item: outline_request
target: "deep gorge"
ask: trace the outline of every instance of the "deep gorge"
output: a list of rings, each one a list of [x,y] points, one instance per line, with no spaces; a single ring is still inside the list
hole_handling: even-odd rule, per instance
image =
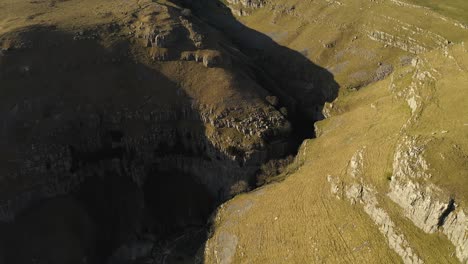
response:
[[[19,33],[17,46],[3,52],[1,78],[11,93],[7,110],[3,115],[5,122],[3,144],[17,149],[26,165],[22,166],[18,175],[10,178],[9,191],[3,192],[1,212],[5,263],[26,263],[32,260],[42,263],[51,259],[76,263],[163,263],[190,263],[203,257],[202,246],[207,237],[209,227],[208,220],[218,205],[237,194],[256,187],[256,176],[261,165],[272,159],[279,159],[294,153],[304,138],[310,135],[313,119],[302,117],[289,105],[291,121],[311,120],[307,126],[288,128],[288,120],[277,112],[282,104],[277,102],[265,109],[253,108],[248,121],[261,132],[244,126],[244,108],[234,108],[218,111],[205,105],[199,106],[178,84],[166,77],[141,54],[139,48],[125,41],[113,42],[110,47],[104,48],[96,41],[115,27],[99,28],[73,36],[48,27],[29,28]],[[268,74],[252,64],[248,73],[263,86],[273,83]],[[14,93],[16,89],[35,95],[30,100]],[[241,144],[250,133],[252,143]],[[280,97],[283,102],[294,99]],[[225,120],[230,115],[239,116]],[[20,255],[13,252],[25,252]]]

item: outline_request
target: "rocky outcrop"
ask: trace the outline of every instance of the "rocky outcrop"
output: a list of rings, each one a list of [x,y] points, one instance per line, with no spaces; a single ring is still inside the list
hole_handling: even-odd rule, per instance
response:
[[[228,264],[232,263],[235,253],[236,255],[238,239],[235,235],[225,232],[223,232],[217,237],[214,250],[214,256],[216,260],[216,263],[223,264]]]
[[[209,238],[205,245],[204,251],[205,261],[212,263],[219,263],[228,264],[233,263],[234,260],[239,248],[239,237],[234,233],[228,231],[224,231],[215,234]],[[226,226],[232,225],[236,222],[235,218],[240,217],[249,212],[255,204],[252,201],[248,199],[235,204],[226,203],[219,206],[216,213],[212,217],[211,221],[218,223],[225,221]]]
[[[427,51],[429,49],[416,42],[415,40],[402,38],[398,36],[392,35],[388,33],[381,31],[374,31],[368,33],[368,37],[373,40],[381,42],[387,45],[402,49],[402,50],[415,54],[419,54]]]
[[[222,41],[222,36],[212,29],[193,17],[189,9],[184,9],[180,10],[169,6],[155,4],[142,9],[137,12],[129,23],[130,30],[143,46],[147,47],[152,58],[157,61],[175,61],[179,60],[200,62],[207,67],[220,67],[230,65],[230,56],[224,53],[217,44]],[[170,23],[155,23],[155,21],[167,19],[169,15]]]
[[[468,219],[467,215],[464,210],[460,209],[454,212],[449,211],[445,211],[445,213],[442,220],[443,232],[448,238],[456,247],[456,255],[459,260],[463,263],[468,263],[468,237],[467,233],[468,227]],[[450,209],[455,209],[454,207]],[[455,206],[454,204],[451,206]]]
[[[354,154],[348,164],[347,176],[351,179],[350,183],[346,183],[337,177],[329,175],[327,179],[331,186],[331,191],[336,197],[340,199],[344,197],[352,204],[360,204],[368,215],[377,226],[382,234],[386,239],[390,248],[394,250],[402,259],[405,264],[417,264],[424,263],[420,257],[416,254],[403,234],[393,221],[388,213],[379,204],[377,197],[377,191],[371,185],[363,183],[364,163],[364,158],[366,147],[363,147]]]
[[[58,92],[9,101],[11,108],[1,110],[2,128],[4,151],[13,151],[17,155],[12,168],[3,174],[7,180],[2,186],[14,186],[0,193],[0,221],[12,221],[17,214],[37,201],[74,192],[87,179],[111,174],[129,176],[140,188],[156,168],[162,170],[176,170],[190,174],[207,188],[211,195],[222,201],[248,188],[260,165],[271,158],[279,158],[290,150],[290,142],[287,138],[291,131],[291,125],[283,115],[263,99],[266,92],[250,78],[244,81],[260,91],[258,98],[248,98],[249,104],[239,104],[235,107],[223,105],[234,98],[244,96],[231,87],[227,98],[216,98],[212,104],[202,104],[194,94],[188,97],[185,85],[172,83],[156,69],[165,67],[166,61],[179,61],[183,63],[193,60],[211,68],[224,67],[231,63],[217,43],[225,41],[217,32],[197,20],[192,20],[187,12],[173,7],[153,3],[136,11],[123,26],[114,30],[131,30],[128,38],[120,41],[137,44],[111,51],[105,50],[95,43],[96,39],[74,39],[50,29],[38,29],[41,33],[25,30],[20,37],[34,44],[12,54],[9,58],[13,63],[0,71],[0,81],[6,78],[12,79],[11,88],[22,81],[21,76],[10,75],[22,56],[41,56],[43,44],[58,38],[62,41],[60,49],[75,47],[74,52],[81,55],[74,61],[52,57],[42,64],[42,74],[28,74],[27,81],[49,76],[50,86],[64,87],[50,75],[55,71],[55,59],[63,63],[77,64],[66,71],[67,78],[77,78],[73,74],[84,71],[93,84],[81,79],[75,83],[84,85],[78,94],[68,92],[64,94]],[[148,51],[157,60],[149,63],[146,57],[132,56],[130,51]],[[13,144],[11,139],[24,129],[23,139]],[[94,34],[101,38],[109,37],[108,32],[97,29]],[[171,76],[175,79],[193,81],[196,76]],[[236,79],[237,72],[226,69],[230,78]],[[211,89],[223,89],[213,84],[214,88],[205,87],[205,94]],[[106,77],[109,72],[99,73],[110,68],[111,79]],[[135,89],[128,93],[128,88]],[[93,97],[97,90],[99,94]]]
[[[365,212],[366,212],[378,227],[380,231],[387,239],[389,247],[395,251],[402,259],[405,264],[414,264],[424,263],[409,245],[409,243],[385,210],[380,206],[375,195],[375,191],[372,187],[359,184],[354,184],[349,186],[346,192],[346,196],[350,201],[362,203]]]
[[[220,67],[224,65],[228,65],[231,63],[230,62],[229,58],[225,56],[220,52],[216,50],[200,50],[196,51],[185,51],[181,53],[180,58],[181,60],[186,61],[194,61],[202,63],[205,67]]]
[[[245,16],[250,15],[251,10],[253,10],[264,7],[267,1],[263,0],[226,0],[229,5],[229,7],[233,13],[234,14],[238,16]]]
[[[244,7],[250,8],[254,8],[254,9],[263,7],[264,6],[266,1],[264,0],[228,0],[226,1],[230,4],[240,4]]]
[[[431,31],[399,20],[393,17],[382,15],[377,19],[378,23],[387,22],[384,24],[394,24],[394,28],[392,33],[390,33],[384,29],[379,30],[373,29],[368,29],[367,34],[370,39],[381,42],[387,47],[394,47],[415,54],[420,54],[432,49],[446,47],[451,42],[442,36]]]
[[[464,263],[468,261],[468,221],[463,208],[458,207],[455,200],[429,181],[431,177],[429,170],[428,164],[424,157],[425,144],[416,138],[412,137],[404,137],[396,148],[393,164],[393,174],[388,195],[392,200],[402,207],[407,217],[419,228],[428,233],[432,233],[440,231],[446,235],[456,248],[456,255],[460,261]]]
[[[89,118],[80,119],[80,123],[89,125],[80,129],[81,136],[67,145],[39,143],[33,144],[28,151],[24,145],[25,159],[17,175],[10,175],[14,178],[31,178],[29,191],[24,190],[17,196],[3,200],[1,209],[4,221],[12,220],[15,214],[35,201],[68,193],[76,189],[84,179],[108,170],[114,173],[129,175],[140,187],[148,176],[147,172],[150,167],[155,165],[166,170],[174,168],[195,175],[199,181],[208,186],[210,191],[221,199],[230,195],[228,187],[242,180],[248,181],[248,175],[253,176],[259,165],[269,158],[271,153],[284,153],[287,149],[287,142],[279,142],[269,145],[265,150],[255,149],[245,151],[240,146],[236,152],[233,145],[220,145],[225,141],[215,133],[210,140],[203,131],[203,122],[212,123],[216,129],[234,129],[248,137],[269,135],[279,137],[288,132],[278,128],[277,123],[271,123],[269,127],[263,124],[265,116],[244,120],[226,119],[229,115],[215,117],[206,114],[199,118],[196,110],[189,108],[175,110],[164,110],[144,112],[122,111],[106,115],[90,113]],[[140,136],[132,136],[127,133],[127,123],[143,123],[149,129]],[[182,122],[193,122],[194,128],[179,128],[168,126],[169,122]],[[66,137],[70,130],[50,130],[50,137]],[[258,134],[250,132],[255,126],[259,127]],[[16,112],[20,115],[23,109],[19,107]],[[59,119],[55,121],[57,125],[63,121]],[[274,129],[279,129],[282,133],[276,133]],[[70,128],[76,125],[72,123]]]

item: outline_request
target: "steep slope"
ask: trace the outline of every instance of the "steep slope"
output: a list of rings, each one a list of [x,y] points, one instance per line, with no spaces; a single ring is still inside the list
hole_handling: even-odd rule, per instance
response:
[[[466,27],[464,23],[419,6],[413,6],[401,1],[363,1],[359,0],[337,1],[328,1],[261,0],[257,1],[228,1],[226,6],[235,14],[243,13],[237,18],[245,27],[239,32],[233,31],[240,26],[227,25],[223,27],[230,37],[234,37],[244,46],[252,46],[260,52],[262,47],[255,41],[242,38],[249,29],[263,33],[279,44],[300,52],[314,63],[328,69],[343,89],[355,89],[387,76],[394,66],[411,62],[411,56],[466,39]],[[204,6],[200,10],[206,10],[205,16],[222,13],[220,9],[216,10],[206,8],[218,1],[205,0],[194,2]],[[451,6],[450,10],[455,9],[462,13],[466,13],[468,9],[465,3],[463,8],[459,5]],[[267,49],[266,56],[275,57]],[[445,1],[447,6],[456,1]]]
[[[206,220],[216,205],[238,193],[247,190],[254,184],[256,172],[265,161],[291,153],[298,145],[286,114],[279,111],[281,107],[273,95],[258,82],[250,67],[252,62],[218,31],[195,17],[190,12],[167,1],[71,1],[0,1],[0,116],[2,120],[0,134],[0,263],[30,263],[35,261],[51,263],[88,263],[123,262],[138,259],[193,259],[205,236]]]
[[[399,69],[388,79],[368,87],[333,104],[335,112],[327,119],[317,124],[320,137],[305,141],[296,159],[302,166],[284,181],[235,198],[221,207],[215,219],[215,233],[207,245],[208,263],[230,260],[234,263],[246,261],[275,263],[322,262],[342,263],[367,261],[385,263],[398,262],[398,254],[405,263],[466,263],[467,243],[466,195],[468,175],[466,89],[462,84],[467,81],[468,55],[465,46],[457,45],[448,50],[448,57],[440,50],[421,57],[417,64]],[[418,101],[414,110],[413,98]]]
[[[213,233],[206,246],[206,263],[396,263],[468,263],[468,221],[467,216],[468,170],[467,79],[468,54],[464,41],[468,36],[464,21],[455,16],[450,19],[450,12],[437,12],[427,8],[400,1],[273,1],[230,1],[226,3],[244,26],[268,35],[280,44],[301,52],[319,65],[329,69],[341,87],[338,98],[322,110],[327,119],[315,124],[317,138],[304,142],[293,166],[300,167],[278,177],[286,180],[237,197],[220,207],[215,218]],[[241,46],[249,48],[248,40],[232,33]],[[230,33],[233,28],[226,25],[222,30]],[[281,89],[291,89],[286,83]],[[266,56],[280,57],[271,53]]]
[[[332,263],[468,263],[468,111],[468,69],[466,4],[460,1],[368,0],[199,0],[149,1],[72,0],[0,1],[0,264],[23,263]],[[274,161],[296,151],[302,139],[316,137],[303,142],[293,163],[286,168],[275,167],[288,161]],[[257,182],[274,182],[252,192],[234,196],[251,189]],[[211,231],[208,239],[206,220],[211,216]]]

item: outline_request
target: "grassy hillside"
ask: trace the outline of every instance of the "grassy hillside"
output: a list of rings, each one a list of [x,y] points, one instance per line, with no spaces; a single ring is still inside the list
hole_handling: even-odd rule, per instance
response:
[[[466,25],[468,22],[468,2],[461,0],[441,1],[419,0],[405,0],[410,3],[421,6],[427,7],[447,17],[452,18],[458,20]]]
[[[197,255],[208,263],[468,263],[468,53],[467,4],[460,0],[433,1],[413,0],[202,0],[196,1],[136,0],[0,1],[0,116],[4,117],[0,141],[0,216],[10,221],[33,201],[67,194],[86,177],[108,179],[102,175],[130,175],[122,188],[139,184],[157,167],[191,174],[221,200],[247,190],[261,164],[288,152],[292,142],[304,135],[292,135],[291,128],[309,130],[315,125],[316,137],[303,142],[293,163],[287,168],[270,168],[283,173],[267,180],[270,184],[235,197],[218,208],[212,219],[212,231],[203,251],[191,246],[191,254],[180,258],[169,251],[180,243],[178,234],[167,240],[154,240],[146,257],[185,261]],[[2,224],[0,232],[15,232],[1,243],[0,258],[26,260],[38,255],[49,259],[59,253],[54,263],[79,263],[92,249],[86,232],[67,232],[74,228],[88,228],[88,216],[81,207],[65,199],[23,217],[32,230]],[[136,235],[142,237],[155,228],[160,218],[137,219],[144,209],[139,200],[144,193],[137,193],[134,201],[123,201],[127,215],[135,227],[123,221],[111,225],[104,219],[101,228],[117,238],[112,246],[104,240],[106,258]],[[50,214],[68,207],[77,209],[56,238],[51,225],[44,229],[34,227],[36,219],[48,224]],[[180,196],[190,202],[188,208],[165,203],[167,196],[176,195],[156,181],[163,210],[179,209],[194,216],[190,191]],[[91,196],[88,202],[105,213],[108,207]],[[75,245],[64,244],[63,252],[54,249],[63,240],[78,241]],[[28,240],[28,232],[39,232],[38,239]],[[163,220],[169,224],[185,221],[181,218]],[[181,242],[190,244],[191,236],[185,233]],[[195,185],[189,182],[181,191],[192,190]],[[126,200],[116,191],[117,201]],[[122,212],[116,207],[117,222]],[[204,223],[198,233],[204,236]]]
[[[262,188],[254,192],[237,197],[222,207],[215,219],[215,232],[207,247],[208,263],[230,259],[235,263],[251,262],[256,263],[357,263],[366,261],[370,263],[395,263],[402,260],[391,246],[397,242],[390,240],[382,227],[366,211],[370,205],[364,201],[354,200],[349,186],[358,183],[373,191],[379,207],[389,216],[395,227],[397,233],[404,236],[404,245],[409,248],[425,263],[458,263],[454,246],[441,231],[428,235],[413,224],[405,215],[404,210],[391,200],[388,195],[395,172],[394,164],[398,146],[405,137],[416,137],[418,142],[425,150],[421,156],[428,161],[431,178],[422,184],[428,186],[435,183],[445,194],[456,200],[458,210],[466,210],[468,178],[468,132],[467,91],[464,85],[468,80],[468,53],[463,45],[455,45],[448,50],[448,58],[441,49],[420,57],[428,71],[436,72],[436,78],[417,87],[418,93],[422,93],[421,110],[414,122],[411,109],[406,99],[407,86],[423,66],[408,66],[399,68],[387,79],[338,99],[333,104],[331,117],[317,124],[320,137],[304,142],[295,161],[303,164],[298,171],[288,175],[285,181]],[[233,250],[226,252],[225,247]]]
[[[459,42],[467,39],[467,30],[455,25],[456,22],[440,17],[438,13],[413,6],[400,5],[398,1],[364,1],[360,0],[344,1],[306,1],[272,0],[267,2],[266,6],[257,10],[252,10],[251,15],[239,18],[247,26],[266,34],[279,43],[301,52],[312,61],[330,70],[342,87],[349,88],[360,87],[379,77],[377,71],[385,65],[396,65],[407,62],[407,57],[439,47],[443,47],[449,42]]]
[[[245,25],[266,34],[279,43],[300,52],[319,65],[328,69],[340,85],[340,94],[334,102],[325,106],[324,113],[328,118],[316,124],[318,138],[304,141],[296,159],[297,170],[277,177],[283,181],[235,198],[220,208],[214,220],[214,232],[206,247],[207,263],[408,263],[467,263],[468,220],[466,216],[468,196],[468,96],[466,86],[468,79],[468,54],[465,42],[468,38],[468,30],[463,26],[466,6],[462,1],[429,2],[409,4],[401,1],[304,1],[270,0],[262,8],[254,9],[239,4],[230,6],[235,10],[244,9],[244,16],[238,17]]]

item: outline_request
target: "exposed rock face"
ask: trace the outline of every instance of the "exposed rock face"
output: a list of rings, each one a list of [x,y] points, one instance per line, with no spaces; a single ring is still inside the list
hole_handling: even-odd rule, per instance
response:
[[[266,1],[264,0],[228,0],[228,3],[233,4],[239,4],[239,2],[242,6],[250,8],[260,8],[264,6]]]
[[[234,14],[240,16],[246,16],[250,14],[250,10],[255,9],[261,8],[262,7],[266,4],[266,0],[227,0],[229,7]]]
[[[409,139],[403,139],[403,143],[397,147],[397,149],[394,160],[394,171],[390,187],[391,191],[389,195],[393,200],[403,206],[406,210],[407,216],[411,218],[415,224],[426,232],[433,232],[437,231],[440,215],[447,209],[448,205],[434,201],[435,192],[434,187],[422,187],[417,183],[411,182],[403,183],[400,179],[427,179],[431,176],[427,173],[428,165],[422,155],[423,151],[423,147],[415,145],[417,139],[411,138]]]
[[[218,238],[216,242],[217,247],[216,248],[214,254],[216,259],[216,263],[224,264],[228,264],[232,263],[234,255],[236,254],[237,242],[237,238],[235,235],[227,233],[221,233]]]
[[[217,39],[222,39],[222,36],[212,29],[198,21],[192,19],[191,15],[181,10],[162,5],[151,5],[135,13],[135,18],[129,21],[131,29],[137,39],[145,46],[150,48],[153,59],[159,61],[181,60],[202,62],[204,66],[209,67],[220,66],[229,64],[229,57],[221,51],[217,45]],[[171,18],[170,23],[154,23],[154,21],[167,19]]]
[[[206,260],[216,263],[224,263],[226,264],[233,263],[235,257],[238,252],[239,245],[238,244],[239,239],[237,235],[229,232],[223,232],[212,237],[206,242],[205,249],[205,256],[211,256],[214,258]],[[228,225],[235,223],[234,217],[240,217],[247,212],[252,209],[253,205],[252,201],[246,200],[239,204],[233,205],[226,205],[224,204],[219,207],[215,217],[212,220],[216,222],[226,220]],[[222,212],[226,215],[224,220],[219,217],[221,216],[220,212]]]
[[[427,51],[427,48],[424,47],[419,45],[415,42],[410,41],[400,38],[396,37],[384,32],[378,31],[374,31],[376,32],[373,32],[368,35],[371,39],[385,43],[385,44],[393,46],[412,53],[417,54]]]
[[[273,158],[280,158],[292,150],[292,141],[288,138],[292,132],[291,124],[275,107],[282,107],[277,101],[273,106],[264,98],[273,96],[251,77],[246,67],[249,63],[220,33],[179,8],[148,2],[118,24],[96,26],[73,33],[54,27],[29,27],[0,36],[0,43],[11,43],[7,53],[0,58],[0,87],[12,96],[4,97],[0,111],[2,157],[10,156],[9,160],[1,159],[0,222],[9,222],[15,225],[19,215],[40,202],[52,201],[59,196],[73,196],[83,202],[99,227],[98,250],[102,250],[101,263],[111,255],[121,261],[149,257],[156,242],[132,237],[149,231],[165,237],[172,230],[179,232],[188,226],[197,226],[204,230],[206,220],[214,205],[249,189],[261,164]],[[110,179],[127,182],[107,191]],[[128,192],[131,197],[124,201],[114,194]],[[202,244],[205,233],[199,230],[194,235]],[[180,179],[179,186],[162,178]],[[113,219],[106,217],[118,214],[126,217]],[[119,200],[123,205],[118,205],[106,198]],[[105,225],[114,220],[119,223]],[[158,210],[166,210],[163,216]]]
[[[463,208],[459,208],[453,199],[451,198],[434,185],[426,181],[432,177],[428,171],[429,167],[424,157],[424,144],[415,138],[407,137],[402,139],[396,150],[394,159],[392,180],[390,184],[390,188],[389,197],[404,209],[406,215],[418,227],[428,233],[433,233],[440,230],[446,235],[456,248],[456,254],[460,261],[464,263],[468,260],[468,222]]]
[[[371,187],[358,184],[353,184],[346,190],[346,197],[354,203],[357,201],[362,204],[363,204],[364,210],[371,218],[378,227],[382,234],[387,238],[389,246],[392,249],[400,256],[405,264],[418,263],[424,263],[414,252],[403,234],[398,229],[386,211],[379,206],[375,195],[375,191]]]
[[[363,178],[362,176],[365,171],[364,162],[365,158],[364,158],[366,147],[363,147],[354,154],[349,162],[347,175],[352,179],[350,184],[346,184],[335,177],[329,175],[327,179],[331,186],[331,192],[336,195],[339,199],[344,196],[353,204],[362,204],[364,210],[378,227],[383,236],[387,239],[389,247],[395,251],[402,259],[405,264],[418,263],[424,263],[420,258],[413,250],[405,237],[392,220],[388,213],[380,206],[376,195],[377,193],[373,187],[363,182]]]
[[[229,186],[241,181],[248,181],[262,162],[273,156],[281,156],[288,148],[288,141],[281,140],[291,132],[289,122],[271,106],[256,102],[247,108],[243,106],[219,108],[217,102],[212,105],[203,104],[196,98],[190,100],[183,89],[167,81],[158,88],[176,99],[174,105],[160,104],[161,99],[150,93],[137,99],[139,108],[126,103],[119,105],[107,102],[87,102],[79,97],[55,95],[28,99],[16,102],[12,109],[3,113],[6,119],[12,121],[3,127],[7,137],[13,134],[20,122],[31,131],[39,129],[43,132],[31,136],[31,143],[26,140],[10,147],[20,150],[22,163],[17,164],[19,169],[11,172],[8,178],[15,179],[31,178],[27,188],[4,200],[2,208],[3,220],[11,220],[15,214],[34,200],[66,194],[76,189],[85,178],[109,170],[114,173],[128,175],[140,186],[145,182],[149,168],[155,166],[167,169],[176,167],[185,172],[195,174],[199,181],[206,185],[212,194],[222,200],[229,196]],[[214,44],[216,40],[223,41],[218,33],[206,26],[196,24],[180,14],[181,10],[158,4],[151,4],[138,11],[128,23],[135,32],[135,38],[143,40],[142,47],[148,46],[150,56],[157,49],[167,49],[166,55],[156,55],[163,60],[201,61],[205,67],[219,67],[226,64],[227,56]],[[128,66],[128,58],[111,53],[107,55],[117,72]],[[33,37],[35,33],[24,32],[21,36],[38,47],[45,41],[40,37]],[[17,61],[19,57],[41,51],[30,47],[16,55],[12,54],[9,61]],[[45,112],[46,121],[38,125],[31,118],[32,113]],[[82,52],[97,53],[97,47],[86,47]],[[229,130],[233,136],[227,137],[222,134]],[[201,47],[212,47],[212,50],[200,50]],[[45,65],[43,69],[52,68],[56,65]],[[165,23],[153,23],[162,19],[166,19]],[[87,62],[82,61],[79,67],[85,67]],[[64,42],[64,47],[76,44]],[[44,32],[52,38],[55,33]],[[161,84],[161,78],[153,80]],[[87,38],[73,41],[88,41]],[[117,96],[114,100],[125,100]],[[183,54],[172,58],[175,53]],[[125,53],[125,47],[118,52]],[[75,72],[73,67],[69,74]],[[36,74],[27,78],[33,79]],[[79,63],[71,61],[63,63]],[[125,78],[121,81],[129,83]],[[208,127],[210,132],[204,132]],[[84,61],[88,60],[85,54]]]
[[[464,211],[460,209],[458,211],[450,213],[445,219],[443,223],[443,232],[456,247],[456,253],[457,257],[462,263],[464,262],[466,263],[468,259],[468,242],[467,236],[468,222],[468,218]]]

